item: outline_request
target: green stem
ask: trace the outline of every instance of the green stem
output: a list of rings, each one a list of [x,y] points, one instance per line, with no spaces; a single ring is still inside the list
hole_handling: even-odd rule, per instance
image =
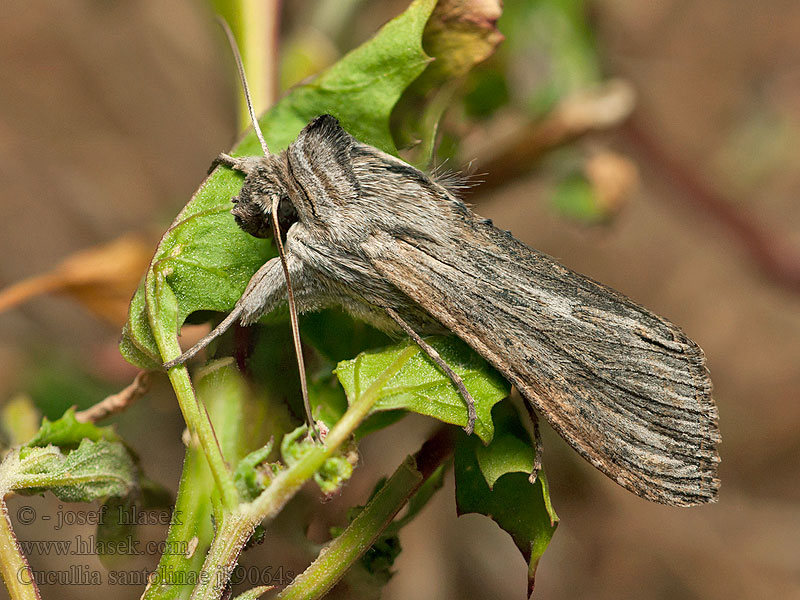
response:
[[[351,566],[376,540],[423,481],[423,477],[416,467],[414,457],[408,456],[390,478],[341,535],[335,538],[310,566],[277,596],[281,600],[310,600],[322,597],[340,580]]]
[[[172,518],[167,537],[167,548],[183,549],[187,545],[187,552],[166,552],[162,554],[152,580],[142,596],[142,600],[175,600],[188,597],[191,591],[189,586],[174,583],[171,577],[198,572],[202,566],[206,552],[213,537],[211,496],[214,486],[205,458],[197,448],[190,446],[187,451]]]
[[[409,345],[381,374],[360,397],[356,399],[326,437],[324,443],[313,447],[293,465],[280,472],[265,490],[252,502],[240,505],[237,509],[225,517],[215,537],[203,567],[203,573],[222,575],[230,574],[235,566],[242,547],[252,534],[258,523],[273,518],[303,485],[354,432],[368,414],[386,383],[399,371],[410,358],[419,352],[417,346]],[[206,576],[197,586],[192,596],[192,600],[218,600],[226,582],[219,577]]]
[[[168,376],[175,392],[182,413],[190,433],[196,435],[202,451],[207,460],[221,498],[223,507],[230,511],[234,510],[240,501],[231,471],[223,456],[214,432],[213,427],[207,412],[196,396],[187,370],[182,364],[173,368],[168,372]]]
[[[239,46],[255,111],[257,115],[271,105],[276,96],[276,70],[277,40],[280,10],[280,0],[217,0],[214,4],[217,11],[227,20],[233,31]],[[243,95],[240,95],[238,118],[240,129],[246,129],[250,124],[250,118]]]
[[[12,527],[6,504],[4,499],[0,499],[0,572],[7,588],[11,600],[40,600],[41,598],[28,563],[18,543]]]
[[[251,536],[256,524],[250,518],[243,509],[244,505],[233,512],[225,515],[217,530],[201,571],[202,577],[191,596],[192,600],[218,600],[221,596],[234,569],[241,550]]]
[[[187,369],[184,365],[177,365],[169,370],[167,374],[175,393],[185,422],[190,433],[197,437],[200,447],[208,462],[217,487],[220,493],[222,507],[229,511],[235,510],[240,500],[234,482],[233,475],[223,455],[206,408],[198,399],[193,388]],[[145,280],[145,289],[148,318],[159,351],[163,360],[168,361],[181,355],[181,350],[176,333],[178,319],[178,302],[170,286],[166,283],[167,267],[163,267],[163,262],[152,266]]]
[[[426,443],[416,456],[408,456],[349,526],[323,550],[315,561],[298,577],[277,596],[282,600],[310,600],[323,597],[344,575],[347,571],[377,539],[420,486],[453,451],[452,438],[447,430],[442,429]]]

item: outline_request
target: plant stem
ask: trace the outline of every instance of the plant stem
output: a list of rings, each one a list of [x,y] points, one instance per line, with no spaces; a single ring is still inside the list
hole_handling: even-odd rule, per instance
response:
[[[221,596],[234,569],[242,548],[251,536],[256,525],[244,509],[245,505],[242,505],[234,511],[225,514],[222,521],[219,525],[210,548],[203,565],[201,581],[196,587],[192,595],[192,600],[218,600]]]
[[[142,600],[173,600],[188,597],[189,587],[174,583],[169,578],[198,571],[202,566],[205,554],[213,537],[211,513],[211,494],[214,488],[214,482],[209,471],[207,462],[198,448],[192,446],[187,449],[185,461],[171,521],[167,536],[167,547],[179,549],[188,546],[185,555],[179,552],[163,553],[151,581],[142,596]]]
[[[349,526],[323,550],[315,561],[289,586],[277,596],[283,600],[310,600],[323,597],[344,575],[347,571],[377,539],[420,486],[453,451],[452,436],[447,429],[442,428],[432,438],[427,441],[416,455],[407,457]]]
[[[239,498],[230,469],[223,456],[215,435],[212,424],[207,412],[196,396],[186,368],[182,364],[172,369],[167,373],[179,403],[185,421],[191,433],[196,435],[202,451],[206,458],[220,494],[223,507],[228,510],[233,510],[239,504]]]
[[[288,587],[283,590],[277,597],[283,600],[309,600],[323,597],[342,577],[347,571],[375,541],[405,504],[408,499],[423,481],[423,477],[416,467],[414,457],[408,456],[352,523],[322,551],[316,560]]]
[[[0,499],[0,558],[0,570],[11,600],[40,600],[41,597],[28,563],[18,543],[11,523],[6,504],[4,499]]]
[[[280,8],[280,0],[232,0],[222,1],[218,0],[214,3],[217,11],[227,20],[235,35],[241,53],[255,112],[259,114],[272,104],[276,95],[276,70],[277,42]],[[239,129],[244,130],[250,125],[250,116],[243,95],[240,95],[238,114]]]
[[[352,404],[326,437],[323,444],[314,446],[297,462],[279,473],[266,489],[252,502],[241,505],[229,514],[225,515],[212,544],[203,567],[203,573],[207,574],[194,590],[192,600],[218,600],[228,580],[224,578],[232,572],[242,548],[252,534],[258,523],[273,518],[303,485],[354,432],[368,414],[386,383],[399,371],[410,358],[420,351],[415,345],[409,345]]]
[[[234,483],[233,475],[223,455],[206,408],[197,398],[186,367],[181,364],[171,368],[166,372],[175,393],[185,422],[190,434],[197,436],[200,447],[206,457],[220,495],[222,507],[230,512],[239,505],[239,496]],[[167,361],[180,356],[181,350],[176,334],[176,325],[178,321],[178,303],[174,293],[166,282],[166,274],[161,265],[153,265],[145,280],[145,289],[148,318],[153,335],[163,360]]]
[[[75,417],[77,421],[95,423],[108,417],[123,411],[149,390],[151,372],[142,370],[138,372],[133,382],[121,391],[117,393],[107,396],[106,398],[86,409],[75,413]]]

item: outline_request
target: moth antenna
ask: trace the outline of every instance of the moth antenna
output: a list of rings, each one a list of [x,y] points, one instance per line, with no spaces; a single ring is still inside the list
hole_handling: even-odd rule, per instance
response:
[[[246,103],[252,124],[261,146],[265,155],[270,155],[269,149],[256,117],[248,85],[240,52],[234,35],[225,19],[218,15],[217,20],[226,35],[234,57],[238,71],[244,94]]]
[[[309,400],[304,362],[299,331],[299,325],[296,306],[288,266],[282,241],[277,217],[278,213],[279,199],[276,195],[272,201],[272,225],[277,246],[286,281],[289,310],[293,339],[296,355],[300,378],[301,388],[306,416],[313,437],[317,443],[321,441],[311,409]]]

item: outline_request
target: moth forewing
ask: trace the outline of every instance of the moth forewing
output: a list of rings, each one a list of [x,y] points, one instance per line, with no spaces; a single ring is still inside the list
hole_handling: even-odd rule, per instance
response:
[[[568,269],[473,215],[464,221],[459,238],[436,242],[385,237],[365,245],[365,250],[379,272],[493,364],[580,454],[618,483],[645,498],[668,504],[686,506],[715,500],[718,490],[716,445],[719,440],[716,409],[702,351],[675,326],[614,291]]]

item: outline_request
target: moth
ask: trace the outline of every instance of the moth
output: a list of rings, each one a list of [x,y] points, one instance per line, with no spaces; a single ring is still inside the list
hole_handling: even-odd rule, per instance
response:
[[[670,505],[685,506],[716,501],[720,484],[717,473],[718,414],[703,351],[676,326],[613,290],[563,266],[554,259],[531,248],[473,212],[445,186],[406,162],[353,138],[330,114],[314,118],[283,153],[269,154],[251,108],[254,125],[266,155],[236,158],[222,153],[217,162],[246,176],[232,212],[241,229],[257,237],[273,236],[281,252],[255,273],[230,314],[206,337],[166,367],[182,363],[235,322],[250,324],[289,300],[294,326],[297,313],[336,306],[390,334],[408,334],[439,364],[458,387],[470,410],[468,430],[475,421],[472,400],[458,377],[422,339],[422,335],[454,333],[492,364],[577,452],[614,481],[643,498]]]

